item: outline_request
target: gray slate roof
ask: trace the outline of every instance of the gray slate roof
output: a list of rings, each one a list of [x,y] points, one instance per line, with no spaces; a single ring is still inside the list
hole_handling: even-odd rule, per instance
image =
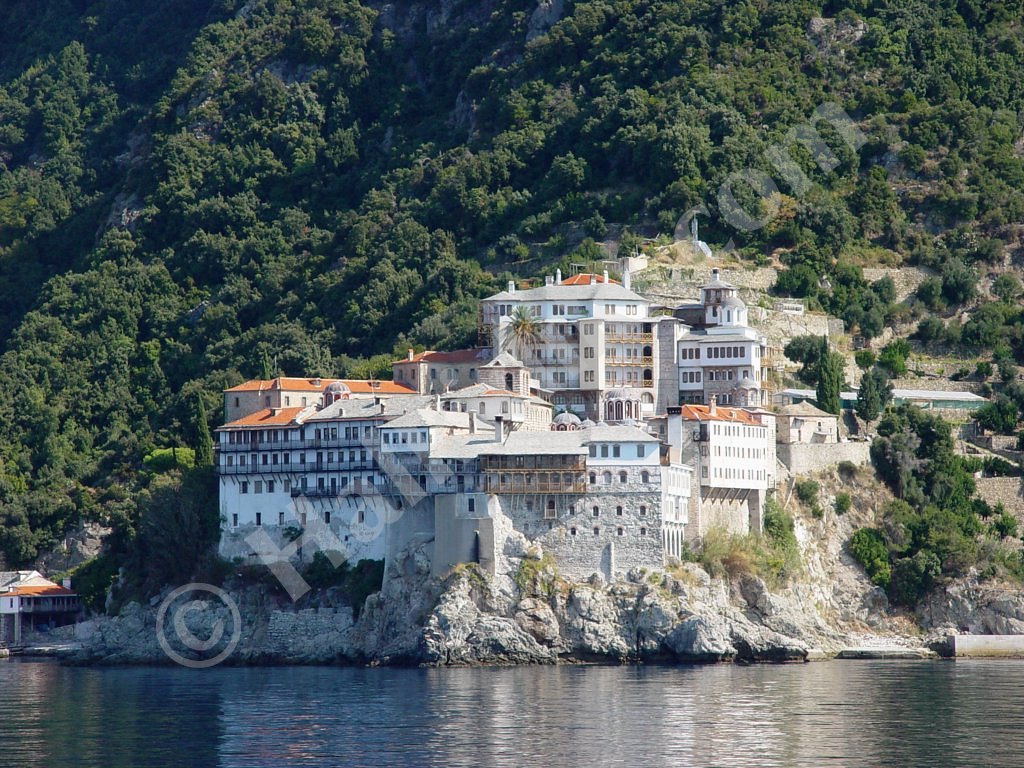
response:
[[[574,285],[554,284],[530,289],[518,290],[513,293],[506,291],[487,297],[486,301],[535,301],[554,300],[570,302],[577,301],[608,300],[621,300],[648,303],[650,301],[640,295],[617,284],[599,282],[590,284]]]

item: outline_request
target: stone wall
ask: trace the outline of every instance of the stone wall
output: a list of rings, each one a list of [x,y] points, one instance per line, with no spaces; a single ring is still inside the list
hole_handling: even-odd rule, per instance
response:
[[[976,480],[977,491],[979,496],[991,505],[1002,503],[1006,510],[1024,522],[1024,496],[1022,492],[1021,477],[992,477],[990,478],[980,478]]]
[[[842,461],[849,461],[855,464],[867,464],[870,460],[870,442],[847,442],[832,444],[778,444],[777,449],[777,456],[794,475],[807,474],[837,464]]]
[[[272,611],[268,620],[263,648],[271,655],[305,659],[309,661],[331,661],[338,655],[335,649],[345,647],[348,633],[354,625],[351,607],[308,609],[297,611]]]
[[[537,497],[532,510],[527,509],[525,496],[499,496],[500,511],[511,520],[514,529],[531,541],[535,541],[554,558],[559,573],[568,578],[583,580],[598,572],[607,580],[638,567],[657,569],[664,566],[664,549],[661,533],[660,489],[652,491],[648,485],[647,490],[636,489],[629,492],[587,494],[582,496],[566,496],[559,499],[554,518],[545,519],[544,497]]]
[[[713,529],[720,529],[732,534],[744,535],[751,532],[751,512],[753,511],[759,526],[760,510],[757,506],[760,498],[757,491],[713,488],[702,485],[698,499],[695,493],[691,498],[689,522],[686,527],[686,538],[690,540],[699,539]]]

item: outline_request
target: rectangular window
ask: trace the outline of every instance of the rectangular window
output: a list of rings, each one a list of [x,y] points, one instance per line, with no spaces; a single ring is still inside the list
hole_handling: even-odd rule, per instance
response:
[[[612,446],[612,456],[615,457],[620,457],[620,446],[617,444]]]
[[[240,483],[239,492],[241,494],[248,494],[248,481],[243,481]]]
[[[637,457],[642,459],[645,455],[645,446],[641,444],[636,446]]]
[[[255,515],[255,522],[256,526],[261,526],[262,524],[262,517],[261,513],[257,512]]]
[[[254,494],[261,494],[263,491],[263,482],[258,480],[254,482]]]

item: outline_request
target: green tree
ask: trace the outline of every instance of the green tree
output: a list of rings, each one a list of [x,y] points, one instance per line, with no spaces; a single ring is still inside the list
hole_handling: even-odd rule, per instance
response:
[[[194,434],[195,468],[200,469],[207,469],[214,467],[214,447],[206,415],[205,406],[201,395],[197,393],[194,398],[193,428]]]
[[[858,391],[855,409],[858,416],[865,421],[873,421],[881,414],[882,402],[877,380],[872,371],[868,371],[863,374]]]
[[[840,396],[844,382],[844,359],[842,355],[829,349],[827,341],[823,336],[821,353],[818,364],[818,370],[816,396],[818,407],[827,412],[839,415],[841,408]]]
[[[526,307],[518,306],[513,311],[509,328],[505,340],[505,347],[523,361],[529,363],[530,353],[541,340],[541,326],[537,319]]]

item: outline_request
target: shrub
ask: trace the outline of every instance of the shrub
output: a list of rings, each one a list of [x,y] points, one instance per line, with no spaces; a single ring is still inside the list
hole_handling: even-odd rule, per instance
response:
[[[876,361],[876,354],[870,349],[859,349],[854,354],[854,358],[856,363],[859,368],[866,371],[872,367]]]
[[[994,520],[991,527],[994,534],[1001,538],[1010,537],[1016,537],[1018,534],[1018,524],[1016,518],[1010,514],[1005,512]]]
[[[846,492],[840,492],[836,497],[834,506],[836,513],[841,515],[844,514],[850,510],[852,503],[852,499],[850,493]]]
[[[849,553],[863,567],[873,584],[884,588],[889,585],[891,577],[891,571],[886,543],[881,532],[872,528],[861,528],[854,532],[848,544]]]
[[[820,486],[818,482],[812,479],[807,479],[796,482],[795,486],[795,491],[797,496],[802,503],[809,506],[817,502]]]
[[[849,480],[857,476],[858,470],[857,465],[847,459],[839,462],[838,467],[837,465],[838,472],[845,480]]]
[[[190,469],[194,467],[195,457],[193,449],[186,447],[168,447],[155,449],[143,458],[143,463],[150,472],[162,473],[176,469]]]
[[[931,551],[921,550],[913,556],[896,560],[893,565],[889,586],[889,593],[894,602],[910,606],[916,604],[934,584],[935,579],[942,571],[941,563],[937,555]]]

